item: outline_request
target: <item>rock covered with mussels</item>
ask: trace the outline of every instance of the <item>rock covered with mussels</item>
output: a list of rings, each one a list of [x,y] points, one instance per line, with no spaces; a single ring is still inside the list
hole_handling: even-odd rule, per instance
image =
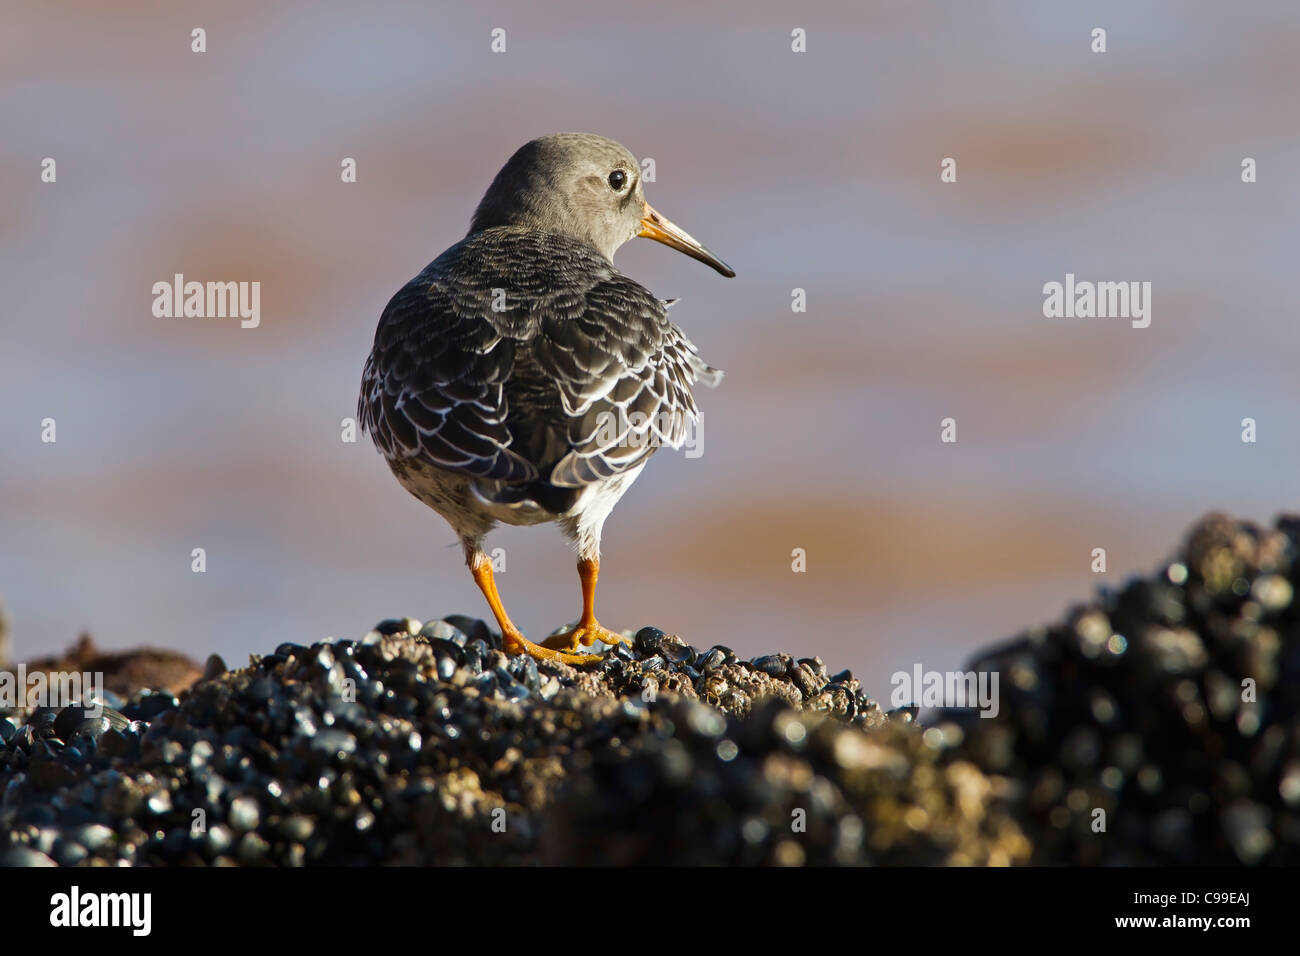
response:
[[[73,706],[0,716],[0,865],[514,863],[992,864],[1051,863],[1295,863],[1300,857],[1300,640],[1296,605],[1298,518],[1266,530],[1213,514],[1194,528],[1180,554],[1156,572],[1071,610],[1064,620],[979,655],[972,667],[999,671],[1002,700],[995,720],[958,712],[883,712],[849,672],[831,673],[821,660],[774,653],[747,660],[725,646],[698,648],[650,627],[588,669],[504,655],[499,636],[478,619],[388,620],[358,641],[285,645],[233,672],[214,659],[188,692],[105,692],[102,709]]]

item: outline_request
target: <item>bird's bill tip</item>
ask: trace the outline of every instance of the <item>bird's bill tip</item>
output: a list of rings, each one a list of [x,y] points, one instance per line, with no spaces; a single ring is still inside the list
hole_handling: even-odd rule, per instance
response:
[[[659,213],[647,201],[644,205],[644,212],[638,237],[651,238],[683,253],[708,265],[725,277],[733,277],[737,274],[724,262],[688,233]]]

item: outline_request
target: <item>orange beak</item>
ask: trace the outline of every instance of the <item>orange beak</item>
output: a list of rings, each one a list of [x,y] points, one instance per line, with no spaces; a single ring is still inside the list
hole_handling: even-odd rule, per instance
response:
[[[641,221],[641,231],[637,234],[639,237],[650,238],[662,243],[710,266],[725,277],[735,277],[735,272],[728,265],[712,253],[688,233],[657,212],[647,201],[644,205],[644,215]]]

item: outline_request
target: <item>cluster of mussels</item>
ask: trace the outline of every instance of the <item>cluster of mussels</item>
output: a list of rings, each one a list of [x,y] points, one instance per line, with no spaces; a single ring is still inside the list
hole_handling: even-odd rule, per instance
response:
[[[701,650],[647,627],[597,665],[582,669],[503,654],[499,637],[480,620],[454,617],[425,624],[409,619],[386,621],[359,641],[282,645],[239,671],[214,667],[180,699],[165,694],[105,695],[102,714],[77,706],[0,720],[0,864],[220,864],[750,862],[754,863],[1023,862],[1030,848],[1007,811],[1001,785],[965,762],[948,759],[953,739],[918,734],[908,710],[889,719],[849,673],[830,674],[820,660],[773,655],[745,661],[723,646]]]
[[[819,659],[773,654],[746,661],[722,645],[702,650],[648,627],[583,669],[503,654],[500,637],[479,619],[388,620],[359,640],[286,645],[234,672],[213,658],[200,681],[179,697],[148,692],[0,718],[0,865],[417,863],[916,864],[1295,862],[1300,855],[1300,614],[1295,601],[1298,519],[1268,531],[1213,515],[1195,527],[1181,555],[1158,571],[978,658],[972,667],[999,673],[999,714],[993,720],[955,711],[884,713],[849,672],[831,674]]]
[[[1271,530],[1213,513],[1193,527],[1180,553],[1149,577],[1132,579],[1116,591],[1104,590],[1097,601],[1073,608],[1059,625],[1037,629],[978,657],[972,667],[1000,674],[1002,717],[968,722],[966,753],[986,772],[1018,781],[1018,819],[1035,844],[1035,861],[1087,864],[1294,864],[1300,861],[1300,606],[1294,595],[1300,584],[1300,518],[1282,517]]]

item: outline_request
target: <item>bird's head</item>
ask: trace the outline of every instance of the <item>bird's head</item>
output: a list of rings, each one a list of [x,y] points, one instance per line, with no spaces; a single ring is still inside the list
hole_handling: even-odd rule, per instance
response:
[[[613,140],[587,133],[562,133],[536,139],[522,146],[498,173],[476,210],[469,232],[500,226],[518,226],[566,235],[587,242],[609,260],[623,243],[637,236],[654,239],[707,264],[726,277],[734,277],[734,271],[689,234],[653,209],[645,199],[640,166],[629,150]]]

